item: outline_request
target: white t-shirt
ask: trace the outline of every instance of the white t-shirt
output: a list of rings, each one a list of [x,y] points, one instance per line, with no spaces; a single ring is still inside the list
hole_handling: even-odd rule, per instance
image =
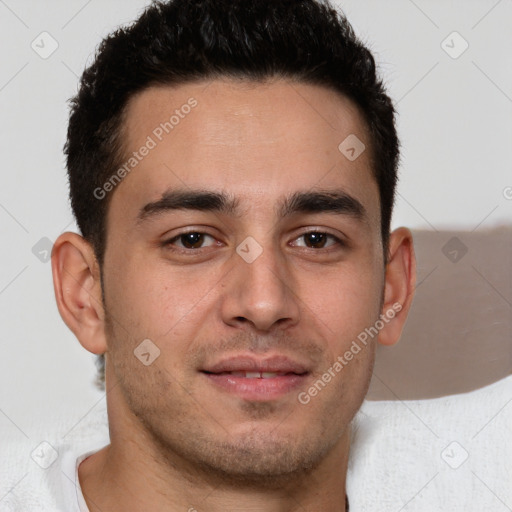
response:
[[[73,493],[72,486],[68,486],[72,489],[68,496],[64,498],[64,503],[69,503],[72,507],[72,512],[90,512],[85,501],[81,488],[78,476],[78,468],[80,463],[96,452],[96,450],[85,453],[76,458],[72,452],[67,452],[63,460],[63,464],[67,465],[67,467],[62,468],[63,475],[69,472],[73,471],[74,484],[75,492]],[[73,506],[73,500],[75,500],[76,507]]]

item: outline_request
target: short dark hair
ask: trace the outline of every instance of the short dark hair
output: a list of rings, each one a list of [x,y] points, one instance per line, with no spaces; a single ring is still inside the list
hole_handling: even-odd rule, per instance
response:
[[[153,85],[175,85],[218,78],[248,79],[257,82],[278,78],[327,87],[352,100],[358,107],[369,130],[372,168],[380,193],[381,231],[386,260],[399,157],[399,142],[395,127],[395,109],[376,71],[375,61],[371,53],[357,37],[346,18],[326,0],[259,0],[252,2],[245,0],[169,0],[151,4],[132,25],[117,30],[103,40],[96,53],[94,61],[83,73],[78,93],[71,101],[70,117],[65,147],[72,208],[81,233],[92,245],[101,269],[107,241],[106,216],[111,193],[103,199],[97,199],[94,191],[103,186],[124,161],[122,129],[127,103],[135,94]]]
[[[358,105],[368,126],[371,138],[373,170],[380,192],[382,238],[387,242],[394,199],[399,152],[399,143],[395,129],[393,105],[376,73],[375,62],[371,53],[356,37],[351,26],[344,16],[326,2],[311,0],[259,0],[255,2],[244,0],[171,0],[152,4],[130,27],[119,29],[103,40],[98,49],[93,64],[83,72],[78,93],[71,101],[71,110],[65,147],[72,208],[81,233],[93,246],[97,258],[101,266],[106,245],[106,214],[111,194],[101,201],[95,197],[94,190],[103,185],[123,161],[122,121],[124,108],[134,94],[156,84],[178,85],[188,82],[219,77],[247,78],[258,81],[277,76],[329,87],[346,96]]]

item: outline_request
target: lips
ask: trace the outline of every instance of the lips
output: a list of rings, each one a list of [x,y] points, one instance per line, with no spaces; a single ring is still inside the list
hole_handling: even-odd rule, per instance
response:
[[[265,359],[258,359],[251,356],[234,356],[206,366],[201,372],[205,375],[209,384],[213,385],[214,389],[230,394],[249,401],[266,401],[275,400],[283,397],[304,384],[310,373],[307,366],[301,362],[295,361],[285,356],[275,356]]]
[[[295,374],[300,375],[308,372],[308,367],[304,364],[293,360],[285,356],[275,356],[265,359],[260,359],[244,355],[227,358],[215,363],[206,366],[202,371],[215,374],[239,372],[244,372],[247,374],[259,373]],[[255,376],[249,376],[249,378],[255,378]]]

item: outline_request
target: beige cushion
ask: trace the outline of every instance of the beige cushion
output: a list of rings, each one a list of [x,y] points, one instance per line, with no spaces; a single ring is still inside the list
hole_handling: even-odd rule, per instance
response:
[[[495,382],[512,373],[512,225],[485,230],[480,228],[472,232],[460,231],[429,231],[413,230],[418,269],[416,295],[401,340],[393,347],[378,346],[374,373],[367,400],[415,399],[432,398],[471,391]]]

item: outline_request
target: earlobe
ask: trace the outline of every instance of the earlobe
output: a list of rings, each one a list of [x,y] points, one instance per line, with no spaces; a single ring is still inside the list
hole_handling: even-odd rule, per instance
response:
[[[383,328],[379,333],[378,342],[384,345],[393,345],[399,340],[413,299],[416,281],[416,263],[412,235],[409,229],[401,227],[391,233],[389,243],[389,256],[386,268],[384,296],[382,315],[388,320]]]
[[[96,354],[106,353],[106,339],[104,329],[104,313],[102,301],[100,273],[98,264],[91,246],[85,239],[76,233],[67,232],[60,235],[53,246],[52,255],[52,267],[54,288],[57,304],[61,317],[83,346],[89,351]]]

